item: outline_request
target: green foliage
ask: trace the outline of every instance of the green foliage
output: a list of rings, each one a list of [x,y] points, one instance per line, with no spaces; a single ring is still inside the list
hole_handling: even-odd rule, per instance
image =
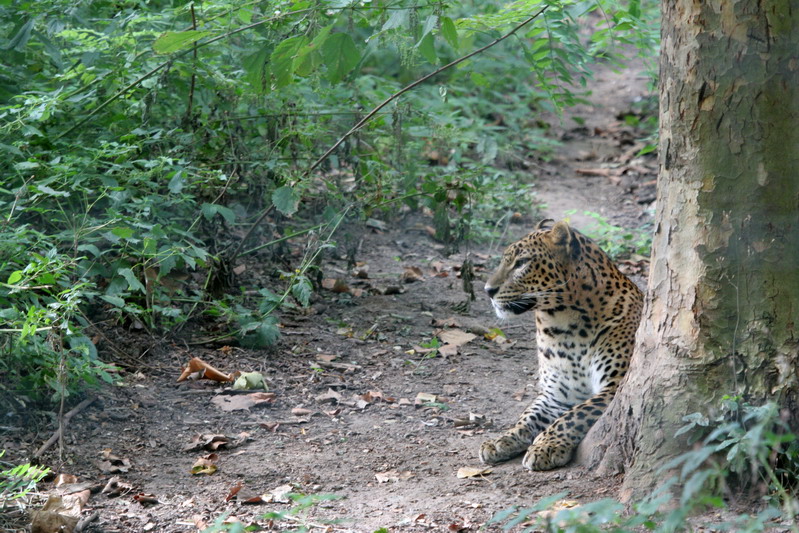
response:
[[[532,507],[521,509],[513,507],[496,514],[488,523],[501,523],[504,530],[509,530],[521,524],[531,524],[527,531],[599,533],[609,531],[631,533],[642,529],[664,533],[692,529],[691,517],[702,510],[725,507],[724,492],[730,484],[762,482],[769,488],[771,499],[757,515],[742,514],[722,523],[711,525],[713,530],[744,532],[762,532],[772,528],[774,519],[791,524],[799,509],[795,491],[799,472],[796,439],[780,416],[778,407],[771,403],[756,407],[741,402],[739,398],[726,397],[722,403],[721,412],[712,418],[703,413],[693,413],[683,418],[688,423],[674,435],[691,434],[693,443],[701,440],[701,444],[662,466],[660,475],[674,474],[651,494],[633,505],[630,513],[624,513],[624,506],[611,499],[605,499],[574,507],[539,514],[567,496],[565,492],[542,500]],[[790,531],[798,531],[795,525]]]
[[[595,212],[585,211],[584,215],[591,217],[597,222],[592,226],[581,230],[592,239],[613,259],[621,259],[636,256],[647,258],[651,255],[652,236],[648,227],[628,229],[613,225],[604,217]],[[573,211],[565,214],[569,215],[574,213]]]
[[[37,483],[50,473],[50,469],[37,466],[26,463],[9,468],[0,472],[0,508],[4,507],[10,501],[23,498],[30,492],[35,490]],[[0,458],[5,454],[4,450],[0,452]]]
[[[99,321],[161,332],[178,328],[194,317],[215,336],[235,335],[244,343],[266,347],[279,337],[279,313],[309,303],[313,288],[310,268],[333,240],[333,231],[348,217],[350,223],[377,215],[388,218],[402,206],[434,212],[438,237],[454,247],[461,238],[496,234],[495,222],[510,212],[530,213],[534,200],[518,191],[527,159],[546,157],[552,146],[537,115],[581,100],[592,60],[618,60],[617,43],[633,43],[652,53],[654,31],[640,2],[555,0],[491,1],[472,6],[412,2],[233,2],[221,0],[199,4],[163,2],[80,2],[46,1],[0,3],[0,169],[0,281],[0,343],[2,372],[17,390],[40,396],[65,395],[80,384],[110,378],[85,332]],[[492,41],[538,11],[541,15],[512,37],[395,99],[315,167],[314,163],[368,111],[426,73]],[[265,279],[270,296],[237,288],[252,281],[231,274],[242,255],[260,254],[260,262],[283,262],[275,269],[294,273]],[[594,14],[602,14],[601,31],[591,36],[579,31]]]
[[[333,525],[339,522],[314,518],[312,526],[310,514],[314,507],[327,501],[340,499],[342,497],[334,494],[306,495],[296,493],[287,494],[293,505],[287,510],[269,512],[264,515],[264,519],[280,524],[289,522],[293,525],[288,529],[282,529],[281,531],[297,533],[305,533],[317,527],[319,523]],[[256,526],[250,527],[245,526],[241,523],[224,523],[226,516],[222,514],[213,525],[203,530],[203,533],[216,533],[223,532],[234,533],[259,530]]]

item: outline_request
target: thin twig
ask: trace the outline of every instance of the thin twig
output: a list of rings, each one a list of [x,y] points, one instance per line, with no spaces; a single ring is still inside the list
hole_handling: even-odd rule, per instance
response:
[[[191,120],[192,109],[196,82],[196,66],[198,54],[197,53],[197,44],[195,41],[193,48],[193,55],[194,63],[191,76],[190,87],[188,98],[188,103],[186,113],[186,120],[187,122]],[[190,3],[190,9],[192,21],[192,30],[196,30],[197,24],[195,13],[194,3]]]
[[[94,397],[90,397],[82,401],[74,408],[65,414],[60,422],[59,427],[49,439],[34,453],[34,457],[39,457],[57,441],[72,417],[80,412],[93,403],[98,398]]]
[[[513,35],[520,29],[540,16],[549,6],[544,6],[537,13],[526,19],[507,33],[486,45],[441,67],[406,86],[390,96],[372,110],[359,121],[346,133],[339,139],[319,158],[306,170],[305,176],[309,175],[315,169],[334,151],[348,138],[360,129],[376,115],[380,110],[403,94],[442,72],[451,68],[479,54],[501,42]]]

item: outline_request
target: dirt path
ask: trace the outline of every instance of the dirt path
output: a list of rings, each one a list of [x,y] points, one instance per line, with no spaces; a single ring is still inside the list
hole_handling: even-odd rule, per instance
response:
[[[481,441],[513,422],[536,391],[536,374],[532,322],[528,317],[501,326],[512,342],[503,346],[480,335],[497,324],[485,298],[480,297],[466,309],[457,270],[465,255],[443,257],[440,245],[410,228],[366,235],[360,259],[369,265],[369,280],[353,278],[342,259],[322,265],[325,274],[364,290],[360,297],[324,291],[308,313],[283,317],[283,338],[275,352],[162,345],[146,355],[147,370],[126,377],[124,386],[108,390],[68,428],[68,462],[63,469],[85,481],[104,483],[111,475],[101,462],[104,449],[130,462],[129,469],[116,475],[133,491],[117,498],[95,493],[87,506],[100,515],[87,531],[124,531],[191,532],[198,521],[211,522],[223,512],[267,527],[266,512],[288,510],[280,494],[283,490],[310,495],[335,494],[342,499],[321,502],[296,516],[275,520],[275,527],[318,526],[326,519],[342,520],[329,531],[475,531],[496,513],[512,505],[528,506],[545,496],[567,491],[571,500],[588,501],[614,494],[616,479],[597,479],[577,465],[545,473],[523,471],[518,460],[491,468],[491,474],[464,479],[455,477],[461,467],[480,467],[476,453]],[[626,81],[624,75],[605,71],[598,74],[592,105],[572,109],[555,131],[564,142],[555,159],[539,168],[535,187],[547,217],[561,219],[568,210],[577,210],[571,220],[578,228],[590,221],[584,210],[600,213],[615,224],[634,227],[647,220],[653,163],[632,159],[635,133],[615,119],[646,91],[644,80]],[[175,384],[175,371],[196,356],[226,371],[247,370],[263,372],[274,401],[242,411],[225,412],[217,406],[219,388],[203,382]],[[240,444],[217,450],[216,474],[191,476],[189,472],[197,458],[209,451],[183,451],[196,435],[221,434]],[[431,341],[440,329],[476,332],[478,336],[453,355],[428,358],[418,349]],[[398,281],[404,266],[420,268],[425,279],[408,284]],[[487,256],[474,249],[480,279],[492,267]],[[131,498],[136,493],[152,494],[160,503],[144,506]],[[372,294],[371,288],[401,287],[400,294]],[[273,502],[246,505],[239,502],[258,495]],[[227,494],[241,484],[237,500],[225,502]],[[421,394],[434,401],[426,405],[413,405]],[[587,170],[607,169],[607,175],[591,175]],[[470,416],[487,422],[468,426]],[[573,120],[574,115],[586,119],[582,126]]]

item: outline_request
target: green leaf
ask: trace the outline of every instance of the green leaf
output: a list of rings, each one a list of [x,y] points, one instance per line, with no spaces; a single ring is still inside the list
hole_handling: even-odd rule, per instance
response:
[[[450,45],[453,49],[458,50],[459,46],[458,33],[455,25],[451,18],[447,17],[441,17],[441,25],[440,30],[441,34]]]
[[[154,51],[159,54],[166,54],[178,51],[188,47],[197,41],[214,33],[210,31],[190,30],[176,32],[166,32],[160,35],[153,44]]]
[[[278,322],[276,318],[272,316],[268,316],[259,322],[250,323],[242,327],[243,338],[241,340],[243,345],[250,347],[254,347],[261,348],[270,346],[275,344],[280,336],[280,330],[278,326]]]
[[[476,71],[471,71],[470,76],[472,82],[481,87],[488,87],[489,82],[486,76],[481,73]]]
[[[253,14],[253,10],[250,8],[242,8],[237,11],[236,15],[242,22],[246,24],[250,24],[252,20]]]
[[[201,207],[202,213],[206,219],[210,221],[217,213],[224,218],[226,222],[231,223],[235,222],[235,214],[232,209],[217,204],[203,203]]]
[[[40,185],[36,188],[41,192],[51,196],[68,197],[70,196],[70,193],[66,191],[57,191],[48,186],[44,185]]]
[[[286,39],[276,46],[271,55],[271,69],[275,82],[275,87],[278,88],[288,85],[292,81],[295,68],[295,59],[300,50],[308,44],[308,38],[303,35],[299,35]]]
[[[185,181],[183,178],[183,174],[182,170],[179,170],[174,173],[168,184],[169,193],[178,194],[182,191]]]
[[[421,37],[424,37],[431,33],[434,28],[435,28],[439,18],[435,15],[431,15],[427,17],[423,26]]]
[[[381,31],[385,31],[398,28],[404,27],[407,23],[409,15],[410,9],[398,9],[393,11],[393,12],[386,22],[382,25]]]
[[[100,298],[114,306],[118,308],[122,308],[125,306],[125,302],[124,298],[118,296],[112,295],[100,295]]]
[[[134,234],[134,229],[127,227],[116,227],[110,231],[116,236],[123,239],[130,239]]]
[[[298,75],[303,76],[308,76],[317,68],[322,61],[321,49],[331,32],[333,25],[329,25],[321,30],[319,32],[308,45],[304,46],[297,54],[295,65],[295,70]]]
[[[282,186],[274,191],[272,197],[272,202],[276,209],[285,215],[289,216],[297,211],[300,198],[295,189],[289,186]]]
[[[23,272],[19,270],[18,270],[11,273],[7,281],[8,286],[9,285],[14,285],[19,281],[21,280],[23,276]]]
[[[17,170],[31,170],[40,167],[39,163],[30,161],[24,161],[15,164],[14,167]]]
[[[329,36],[325,41],[322,47],[322,53],[324,62],[327,67],[327,78],[332,83],[337,83],[342,79],[360,62],[361,56],[353,40],[348,34],[342,33],[336,33]]]
[[[139,281],[133,272],[130,268],[121,268],[116,271],[120,275],[127,281],[129,290],[136,291],[145,292],[145,288],[143,284]]]
[[[77,247],[77,251],[87,251],[91,253],[95,257],[100,257],[101,253],[99,249],[96,245],[92,244],[82,244]]]
[[[20,51],[26,45],[30,38],[33,29],[34,19],[30,17],[25,23],[19,26],[14,36],[9,39],[8,43],[1,47],[3,50],[13,50]]]
[[[291,288],[292,294],[303,307],[307,307],[309,304],[311,295],[313,290],[313,286],[308,278],[304,276],[298,276]]]
[[[417,46],[422,56],[429,62],[434,65],[438,63],[438,58],[435,51],[434,40],[432,33],[428,33],[427,35],[420,40]]]
[[[269,65],[269,61],[272,49],[264,48],[248,56],[243,59],[242,65],[245,71],[244,80],[252,86],[259,93],[263,94],[269,92],[271,88],[270,77],[271,71]]]

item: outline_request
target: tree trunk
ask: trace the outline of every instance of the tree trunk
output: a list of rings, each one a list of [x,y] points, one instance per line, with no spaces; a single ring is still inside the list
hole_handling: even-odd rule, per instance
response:
[[[658,485],[657,467],[686,450],[685,441],[673,436],[687,413],[713,411],[725,394],[739,394],[752,404],[773,401],[787,409],[792,427],[799,428],[799,220],[799,3],[795,0],[713,0],[664,0],[662,8],[662,48],[660,80],[660,162],[656,221],[646,303],[631,368],[612,405],[584,441],[578,459],[604,473],[626,472],[620,497],[626,501],[640,497]]]

